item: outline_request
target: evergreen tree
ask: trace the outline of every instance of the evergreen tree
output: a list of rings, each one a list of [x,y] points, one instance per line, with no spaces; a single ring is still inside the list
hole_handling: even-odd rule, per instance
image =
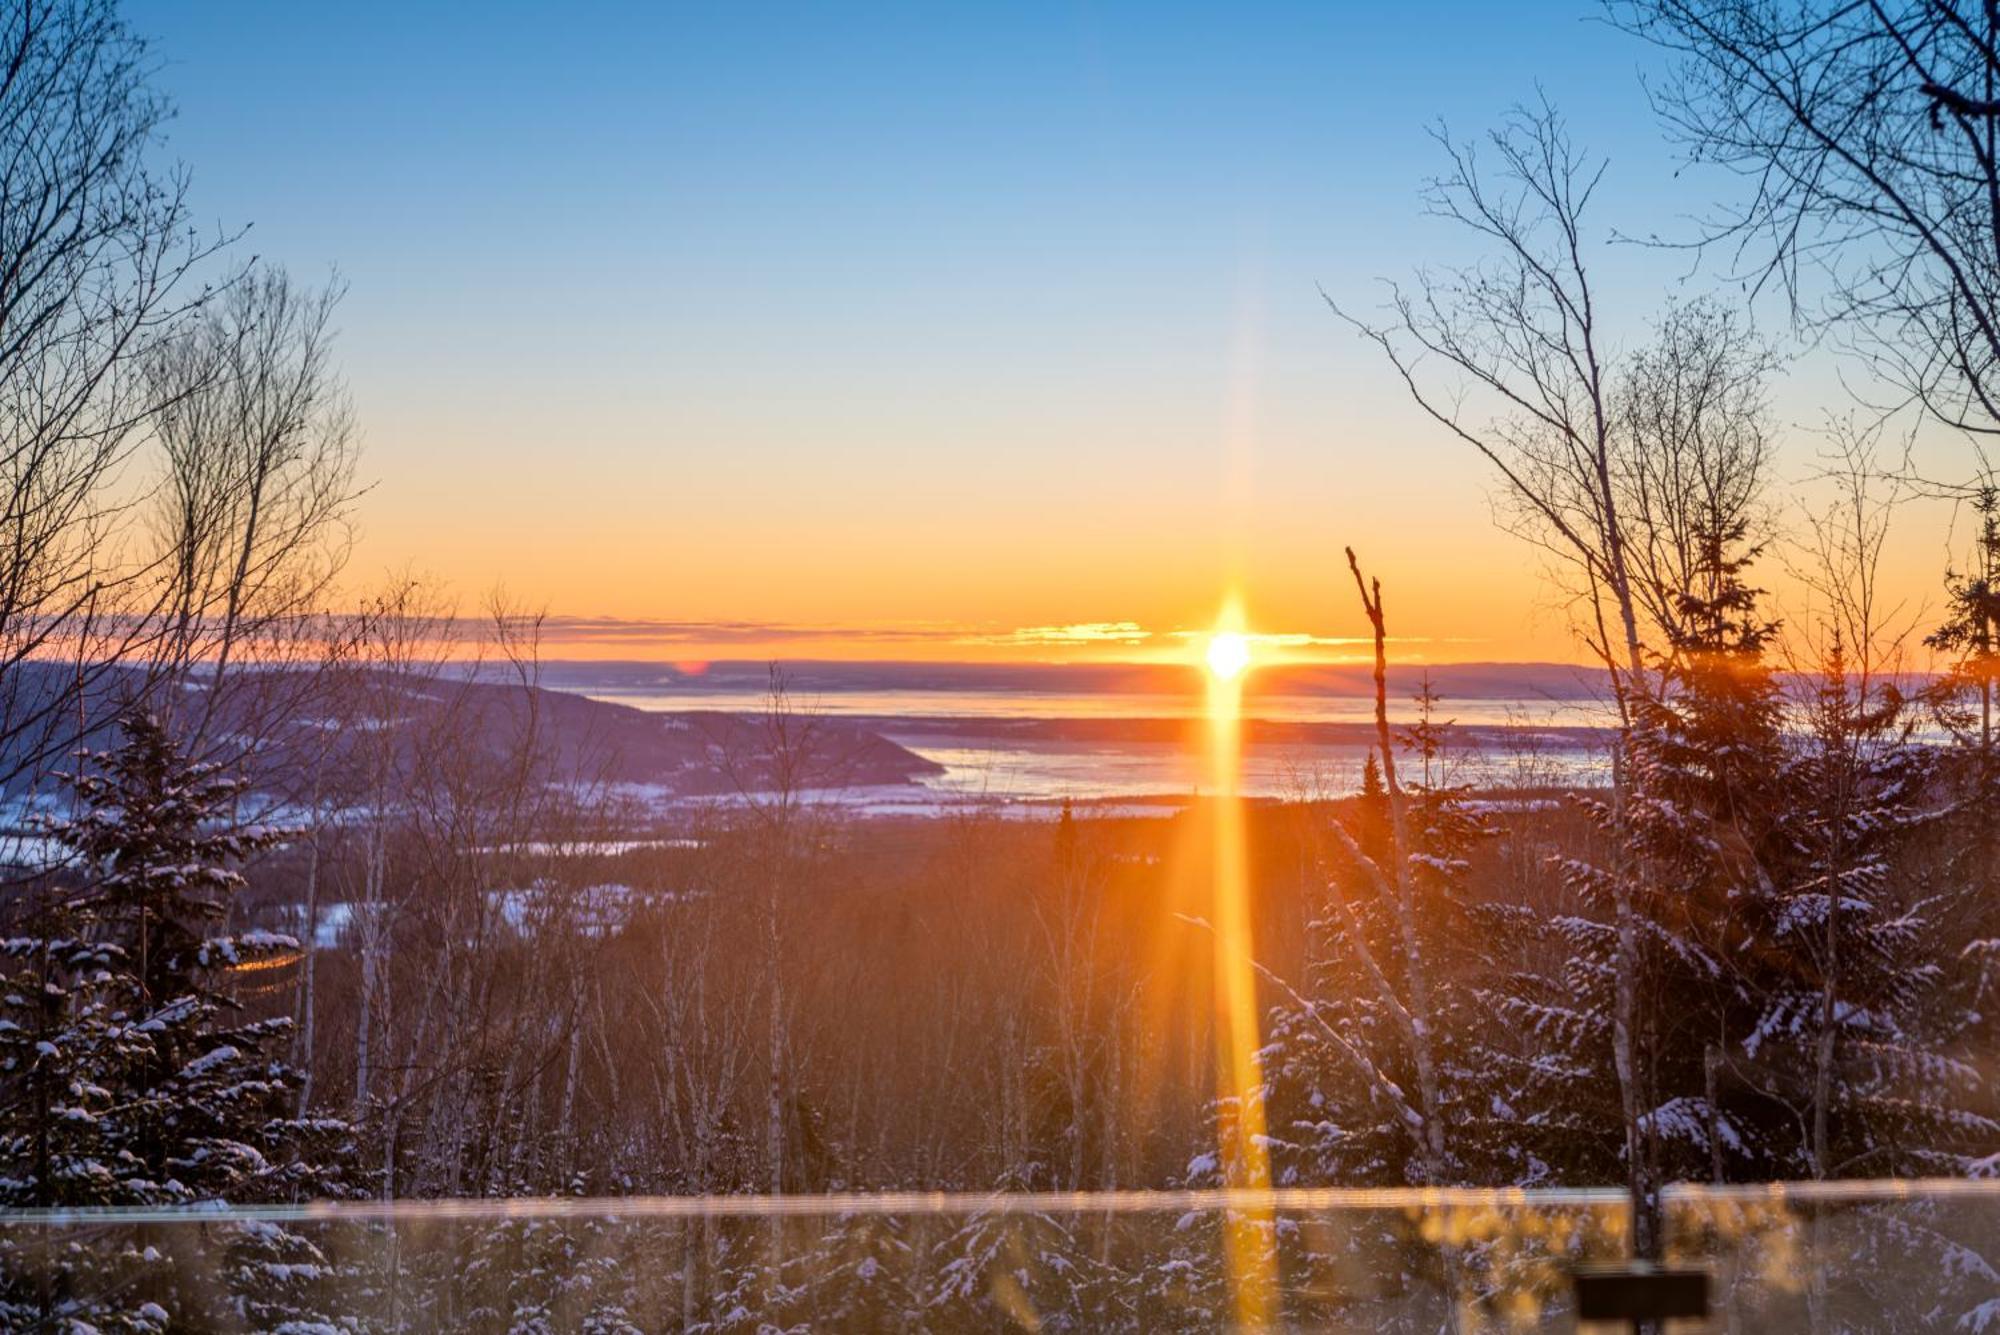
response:
[[[1326,893],[1308,926],[1311,944],[1305,987],[1271,1010],[1263,1059],[1272,1178],[1279,1185],[1411,1185],[1437,1180],[1436,1158],[1418,1127],[1413,967],[1429,973],[1427,1035],[1436,1072],[1439,1117],[1449,1129],[1443,1181],[1513,1181],[1521,1168],[1494,1157],[1508,1153],[1492,1133],[1504,1105],[1493,1099],[1486,1064],[1487,1019],[1475,990],[1481,951],[1479,912],[1468,893],[1474,852],[1492,833],[1462,788],[1442,782],[1448,768],[1449,725],[1436,720],[1437,697],[1427,682],[1417,695],[1418,719],[1401,741],[1420,760],[1426,783],[1401,793],[1403,844],[1399,851],[1386,781],[1382,781],[1378,858],[1363,843],[1371,810],[1364,800],[1349,838],[1334,834],[1316,871],[1326,878]],[[1273,1243],[1290,1291],[1326,1291],[1334,1275],[1357,1265],[1399,1264],[1445,1291],[1436,1250],[1420,1243],[1400,1219],[1368,1216],[1330,1233],[1281,1220]],[[1367,1311],[1338,1305],[1289,1313],[1305,1323],[1372,1320]],[[1406,923],[1386,861],[1399,852],[1412,902]]]
[[[1536,1182],[1600,1181],[1624,1172],[1620,1081],[1610,1033],[1620,962],[1613,913],[1617,878],[1625,877],[1635,935],[1631,984],[1641,998],[1634,1042],[1642,1180],[1711,1180],[1769,1168],[1769,1152],[1721,1096],[1727,1057],[1756,1024],[1755,1000],[1734,966],[1756,943],[1747,935],[1752,905],[1776,892],[1771,870],[1781,849],[1779,781],[1785,758],[1782,699],[1764,653],[1777,627],[1759,615],[1759,592],[1744,580],[1755,553],[1738,528],[1703,533],[1691,588],[1677,592],[1674,638],[1658,666],[1656,691],[1636,700],[1619,758],[1627,796],[1622,817],[1610,802],[1586,795],[1572,799],[1598,835],[1595,848],[1557,864],[1574,910],[1541,917],[1521,909],[1492,911],[1493,939],[1521,964],[1495,975],[1487,1000],[1512,1030],[1499,1055],[1519,1081],[1503,1093]]]
[[[1356,838],[1365,854],[1378,862],[1387,856],[1390,837],[1390,818],[1389,796],[1375,749],[1371,746],[1365,758],[1357,803]]]
[[[894,1215],[850,1214],[829,1221],[806,1267],[813,1277],[807,1294],[808,1328],[891,1332],[923,1330],[922,1275],[918,1273],[920,1256],[907,1237],[909,1221]]]
[[[1996,754],[1996,684],[2000,684],[2000,486],[1988,481],[1979,487],[1972,503],[1978,522],[1969,573],[1947,572],[1947,618],[1924,642],[1947,657],[1946,669],[1923,692],[1933,716],[1955,741],[1944,775],[1955,800],[1946,817],[1951,876],[1967,892],[1960,935],[1969,943],[1962,948],[1977,981],[1969,1003],[1988,1016],[2000,1015],[1992,1000],[2000,987],[2000,850],[2000,754]],[[2000,1033],[2000,1022],[1989,1021],[1988,1038]]]
[[[1943,1016],[1966,1021],[1966,1047],[1975,1054],[1990,1054],[2000,1039],[2000,884],[2000,754],[1996,754],[1996,687],[2000,685],[2000,485],[1987,478],[1972,498],[1977,524],[1968,572],[1947,572],[1947,619],[1925,639],[1928,646],[1947,656],[1946,670],[1924,692],[1935,718],[1949,732],[1955,744],[1945,762],[1946,784],[1953,801],[1941,820],[1950,903],[1941,910],[1949,922],[1936,948],[1939,963],[1961,966],[1945,973],[1949,999],[1940,1009]],[[1982,1112],[2000,1118],[2000,1077],[1986,1060]],[[1992,1176],[2000,1159],[1994,1155],[1976,1165],[1981,1175]]]
[[[1898,858],[1929,819],[1922,807],[1928,758],[1898,735],[1904,702],[1894,689],[1869,689],[1851,678],[1843,646],[1836,639],[1822,667],[1796,745],[1783,771],[1787,855],[1774,893],[1752,901],[1747,932],[1758,948],[1744,953],[1738,969],[1755,993],[1758,1013],[1739,1050],[1745,1096],[1769,1104],[1761,1120],[1798,1129],[1777,1155],[1778,1172],[1821,1179],[1853,1173],[1950,1173],[1964,1170],[1951,1149],[1994,1133],[1964,1111],[1964,1090],[1977,1084],[1973,1071],[1952,1055],[1957,1026],[1939,1032],[1935,1002],[1942,975],[1926,963],[1937,956],[1939,897],[1893,876]]]
[[[1752,1002],[1734,965],[1755,944],[1747,937],[1748,905],[1772,895],[1779,776],[1784,758],[1782,699],[1764,654],[1778,627],[1759,613],[1761,593],[1743,578],[1758,553],[1739,527],[1702,531],[1693,587],[1678,594],[1679,625],[1660,673],[1660,694],[1642,700],[1631,736],[1631,835],[1645,873],[1636,903],[1644,928],[1641,962],[1645,993],[1663,1000],[1646,1016],[1648,1099],[1641,1133],[1656,1179],[1722,1180],[1747,1167],[1766,1168],[1771,1150],[1731,1116],[1721,1097],[1722,1063],[1753,1025]]]
[[[1429,672],[1425,670],[1420,679],[1419,688],[1412,698],[1417,707],[1417,717],[1414,723],[1399,730],[1398,740],[1404,750],[1416,759],[1420,770],[1415,786],[1419,792],[1433,792],[1445,784],[1443,770],[1454,720],[1439,720],[1437,714],[1442,698],[1434,688]],[[1381,780],[1378,766],[1377,781],[1379,787]]]
[[[924,1326],[935,1329],[966,1330],[1021,1328],[1058,1332],[1093,1330],[1117,1324],[1118,1291],[1111,1274],[1100,1265],[1078,1234],[1077,1221],[1046,1213],[1015,1213],[980,1211],[934,1246],[935,1267],[925,1301]],[[1010,1170],[996,1186],[1003,1193],[1034,1190],[1032,1181]]]
[[[1302,995],[1272,1008],[1263,1056],[1273,1181],[1280,1185],[1409,1185],[1427,1180],[1407,1114],[1354,1069],[1358,1055],[1386,1082],[1405,1092],[1416,1088],[1402,1007],[1405,944],[1394,906],[1385,902],[1375,876],[1332,854],[1324,873],[1332,884],[1307,927],[1313,945]],[[1409,876],[1416,898],[1417,945],[1432,972],[1444,1110],[1464,1154],[1452,1169],[1458,1177],[1486,1177],[1488,1165],[1473,1163],[1491,1107],[1472,1090],[1479,1015],[1470,989],[1477,931],[1466,893],[1471,853],[1490,833],[1456,789],[1408,795]]]
[[[0,1200],[14,1207],[144,1204],[148,1195],[133,1177],[134,1164],[116,1138],[113,1089],[123,1089],[149,1047],[118,1002],[128,956],[117,943],[90,938],[90,922],[66,896],[43,887],[34,892],[39,904],[5,944],[7,990],[0,1000],[0,1070],[8,1097],[0,1109],[6,1175],[0,1178]]]
[[[2000,678],[2000,486],[1988,481],[1977,488],[1972,504],[1978,522],[1969,572],[1947,571],[1947,615],[1944,622],[1926,637],[1925,645],[1947,656],[1947,668],[1925,693],[1937,720],[1974,749],[1982,801],[1990,796],[1986,788],[1996,780],[1994,761],[1995,687]]]
[[[297,1074],[278,1057],[290,1020],[244,1020],[228,988],[236,978],[298,957],[297,940],[273,933],[221,931],[242,881],[235,864],[281,837],[275,830],[237,826],[228,817],[243,784],[183,755],[158,720],[136,709],[123,720],[124,744],[67,779],[80,803],[77,815],[51,823],[51,834],[75,853],[73,883],[50,884],[25,934],[7,942],[6,1021],[0,1028],[0,1067],[7,1093],[0,1110],[0,1145],[8,1159],[0,1200],[13,1205],[186,1205],[210,1201],[260,1203],[340,1193],[350,1133],[343,1121],[298,1115]],[[75,1257],[31,1278],[10,1263],[7,1310],[46,1320],[74,1304],[73,1318],[144,1329],[163,1321],[218,1325],[224,1317],[266,1328],[310,1316],[333,1273],[315,1246],[288,1229],[252,1226],[212,1230],[212,1254],[171,1264],[158,1248],[137,1243],[82,1270]],[[201,1268],[221,1275],[223,1294],[193,1281]]]
[[[510,1335],[544,1335],[572,1331],[592,1335],[635,1335],[640,1328],[629,1314],[639,1278],[622,1252],[635,1229],[631,1221],[596,1217],[530,1217],[482,1226],[452,1275],[467,1297],[455,1323],[462,1330]],[[581,1198],[590,1194],[585,1179],[576,1176],[565,1195]]]
[[[17,1207],[145,1205],[153,1198],[142,1165],[129,1149],[117,1115],[118,1102],[149,1048],[121,999],[128,976],[126,951],[114,942],[92,939],[90,921],[64,895],[45,886],[36,888],[36,907],[5,945],[4,1018],[0,1018],[0,1157],[0,1204]],[[165,1329],[166,1311],[149,1297],[164,1267],[129,1230],[109,1230],[88,1241],[69,1231],[56,1238],[29,1239],[21,1230],[0,1231],[0,1326],[9,1329],[95,1327],[141,1332]]]

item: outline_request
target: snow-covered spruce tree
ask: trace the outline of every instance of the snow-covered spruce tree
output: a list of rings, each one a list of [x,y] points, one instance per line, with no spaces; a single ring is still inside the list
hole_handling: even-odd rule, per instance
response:
[[[1947,617],[1925,639],[1926,646],[1945,657],[1945,670],[1925,688],[1924,697],[1935,719],[1953,735],[1970,761],[1961,780],[1965,790],[1980,807],[1980,815],[1989,817],[2000,794],[2000,764],[1996,764],[1996,686],[2000,686],[2000,485],[1989,482],[1978,487],[1972,502],[1977,524],[1969,570],[1946,573]],[[1990,841],[1981,851],[1991,855]]]
[[[1947,1000],[1942,923],[1953,894],[1912,874],[1907,850],[1936,818],[1924,803],[1934,758],[1904,740],[1905,702],[1892,686],[1866,688],[1851,677],[1842,645],[1834,643],[1822,668],[1784,772],[1786,854],[1775,893],[1752,901],[1748,934],[1757,944],[1737,965],[1757,1000],[1757,1020],[1731,1058],[1745,1096],[1774,1105],[1759,1119],[1795,1129],[1789,1143],[1774,1143],[1780,1173],[1821,1179],[1856,1175],[1957,1175],[2000,1131],[1971,1107],[1980,1082],[1976,1068],[1963,1058],[1963,1024]]]
[[[1701,554],[1691,587],[1678,593],[1679,625],[1659,673],[1660,693],[1641,701],[1632,736],[1631,830],[1649,875],[1639,908],[1644,928],[1643,967],[1647,994],[1660,1000],[1646,1018],[1646,1057],[1652,1088],[1642,1127],[1643,1152],[1651,1155],[1656,1179],[1716,1180],[1769,1174],[1775,1151],[1769,1139],[1731,1116],[1724,1099],[1725,1063],[1755,1026],[1756,1007],[1736,966],[1760,945],[1750,932],[1777,890],[1772,871],[1782,860],[1783,701],[1765,653],[1778,627],[1760,614],[1761,593],[1744,579],[1757,554],[1738,525],[1698,532]]]
[[[1432,975],[1429,1010],[1436,1093],[1432,1114],[1449,1128],[1441,1183],[1410,1114],[1424,1111],[1393,1094],[1420,1088],[1406,1019],[1394,999],[1407,993],[1404,937],[1388,906],[1368,898],[1353,870],[1332,871],[1355,878],[1342,905],[1327,904],[1311,924],[1314,960],[1307,1004],[1275,1007],[1266,1054],[1274,1180],[1305,1185],[1509,1184],[1527,1179],[1535,1166],[1514,1131],[1507,1067],[1496,1060],[1501,1038],[1479,987],[1489,968],[1490,913],[1469,894],[1472,856],[1494,836],[1477,808],[1454,786],[1408,794],[1404,839],[1416,906],[1417,952]],[[1439,1268],[1444,1258],[1417,1222],[1398,1214],[1367,1212],[1279,1238],[1313,1276],[1327,1279],[1356,1267],[1397,1272],[1408,1291],[1392,1311],[1352,1308],[1298,1314],[1302,1320],[1426,1325],[1441,1312],[1412,1304],[1427,1289],[1443,1301],[1476,1300],[1480,1258],[1462,1253],[1449,1259],[1452,1275]],[[1376,1075],[1357,1080],[1352,1046]]]
[[[1759,1007],[1756,1023],[1728,1058],[1726,1092],[1738,1121],[1765,1128],[1777,1176],[1813,1178],[1965,1175],[2000,1137],[2000,1128],[1980,1108],[1981,1074],[1966,1040],[1967,1007],[1954,985],[1945,930],[1956,893],[1933,879],[1913,851],[1940,823],[1930,780],[1936,753],[1908,744],[1904,701],[1893,685],[1850,674],[1842,642],[1834,638],[1803,709],[1783,778],[1785,843],[1776,894],[1753,901],[1747,935],[1756,945],[1734,964]],[[1807,1318],[1816,1330],[1855,1320],[1898,1326],[1930,1324],[1942,1310],[1969,1312],[1980,1299],[1980,1240],[1947,1238],[1952,1219],[1927,1200],[1892,1211],[1855,1211],[1845,1219],[1807,1218]],[[1907,1271],[1919,1251],[1941,1259],[1940,1282],[1919,1295],[1883,1277]]]
[[[233,865],[280,837],[272,829],[239,827],[228,819],[243,784],[185,756],[156,718],[135,709],[123,720],[124,744],[67,778],[80,804],[76,815],[51,823],[50,834],[74,852],[73,867],[47,888],[35,935],[9,941],[8,1018],[24,1030],[53,1036],[15,1043],[0,1138],[11,1160],[4,1185],[11,1203],[164,1205],[270,1202],[338,1192],[351,1137],[344,1122],[297,1115],[297,1074],[278,1057],[290,1020],[244,1020],[228,989],[234,975],[298,952],[294,938],[261,932],[230,934],[222,930],[242,881]],[[290,1230],[256,1226],[205,1230],[163,1228],[102,1264],[52,1277],[79,1303],[97,1302],[109,1324],[147,1329],[149,1321],[270,1328],[314,1316],[332,1272],[317,1246]],[[39,1277],[31,1300],[44,1308],[61,1298]]]
[[[1706,1180],[1769,1172],[1772,1150],[1724,1103],[1725,1059],[1755,1027],[1757,1008],[1734,963],[1756,943],[1745,934],[1777,889],[1771,873],[1782,847],[1780,778],[1785,758],[1780,692],[1763,655],[1775,628],[1758,614],[1758,594],[1742,578],[1755,551],[1743,549],[1741,530],[1703,533],[1692,585],[1676,594],[1673,642],[1655,671],[1656,689],[1634,700],[1619,759],[1624,809],[1586,794],[1572,799],[1596,834],[1592,846],[1557,864],[1573,909],[1540,919],[1524,911],[1496,913],[1494,941],[1516,964],[1493,976],[1488,1001],[1527,1044],[1516,1049],[1516,1082],[1506,1096],[1540,1181],[1602,1180],[1608,1166],[1628,1172],[1611,1027],[1621,966],[1636,997],[1632,1040],[1639,1181]],[[1621,963],[1613,911],[1622,878],[1633,935],[1631,958]]]
[[[1976,492],[1972,504],[1978,523],[1968,570],[1947,573],[1947,616],[1924,642],[1945,658],[1945,669],[1922,693],[1933,719],[1948,732],[1953,742],[1944,755],[1942,785],[1951,800],[1943,819],[1948,879],[1957,896],[1948,948],[1962,963],[1962,1006],[1983,1020],[1983,1030],[1972,1038],[1976,1048],[1990,1053],[2000,1038],[2000,828],[2000,736],[1996,736],[2000,688],[2000,485],[1987,480]],[[2000,1112],[2000,1079],[1988,1075],[1988,1106]]]
[[[851,1214],[822,1222],[806,1266],[811,1278],[801,1302],[805,1326],[810,1329],[892,1332],[924,1330],[921,1257],[908,1239],[908,1222],[893,1215]]]
[[[632,1222],[608,1218],[527,1217],[479,1225],[469,1246],[456,1255],[453,1279],[464,1291],[467,1300],[452,1322],[459,1330],[506,1335],[544,1335],[572,1331],[593,1335],[635,1335],[641,1328],[630,1313],[640,1275],[627,1248],[638,1234]],[[575,1198],[589,1195],[589,1184],[580,1174],[569,1182],[567,1194]]]
[[[1613,1027],[1621,961],[1615,920],[1616,880],[1624,857],[1613,803],[1588,795],[1573,795],[1570,802],[1581,817],[1587,846],[1554,856],[1551,867],[1561,896],[1555,912],[1524,904],[1486,904],[1479,910],[1492,968],[1475,987],[1483,1006],[1498,1019],[1482,1061],[1494,1082],[1495,1118],[1508,1124],[1507,1136],[1521,1157],[1519,1186],[1595,1185],[1625,1174],[1622,1091],[1615,1067]]]
[[[923,1328],[954,1330],[1034,1329],[1067,1332],[1115,1328],[1129,1322],[1115,1277],[1099,1264],[1077,1230],[1076,1221],[1044,1213],[981,1212],[974,1214],[935,1246],[931,1285],[924,1298]],[[1031,1180],[1009,1173],[996,1186],[1002,1192],[1034,1190]]]
[[[1308,924],[1311,946],[1302,996],[1272,1009],[1264,1060],[1273,1181],[1281,1185],[1406,1185],[1428,1181],[1426,1145],[1413,1137],[1412,1109],[1386,1096],[1387,1086],[1415,1091],[1402,982],[1405,944],[1396,910],[1377,893],[1376,879],[1338,851],[1322,848],[1324,859],[1316,869],[1334,888],[1322,899]],[[1416,894],[1416,946],[1437,973],[1435,1042],[1439,1045],[1441,1102],[1455,1137],[1472,1137],[1485,1118],[1485,1097],[1466,1083],[1475,1059],[1460,1046],[1476,1037],[1479,1020],[1466,987],[1474,979],[1474,924],[1464,896],[1470,854],[1489,833],[1459,792],[1447,789],[1409,794],[1407,824],[1409,876]],[[1476,1152],[1453,1148],[1451,1178],[1485,1177]],[[1372,1067],[1374,1078],[1356,1079],[1358,1059]]]
[[[0,1204],[11,1207],[145,1205],[149,1195],[136,1163],[120,1143],[114,1118],[114,1091],[125,1088],[145,1046],[120,998],[126,955],[116,943],[93,939],[89,920],[60,892],[42,884],[26,892],[33,905],[6,942],[0,1018]],[[151,1316],[143,1296],[127,1302],[125,1292],[157,1270],[128,1232],[112,1231],[87,1243],[76,1235],[30,1238],[21,1230],[0,1230],[0,1328],[17,1329],[78,1324],[146,1329]]]
[[[1346,816],[1312,812],[1305,832],[1314,882],[1325,888],[1308,926],[1310,947],[1304,986],[1273,1007],[1262,1057],[1273,1181],[1281,1185],[1398,1185],[1517,1181],[1528,1165],[1503,1132],[1510,1112],[1490,1064],[1492,1022],[1475,987],[1486,969],[1482,917],[1469,892],[1473,855],[1493,834],[1462,788],[1450,783],[1449,725],[1436,718],[1437,697],[1427,686],[1417,694],[1418,722],[1399,739],[1426,779],[1412,790],[1383,782],[1382,859],[1370,855],[1363,840],[1370,807],[1358,805],[1353,828],[1328,824]],[[1400,1273],[1411,1295],[1462,1290],[1468,1256],[1445,1257],[1402,1215],[1368,1213],[1332,1221],[1279,1220],[1274,1246],[1286,1278],[1287,1318],[1305,1323],[1429,1321],[1440,1315],[1408,1296],[1390,1309],[1355,1298],[1336,1277],[1360,1268]],[[1425,1132],[1432,1117],[1450,1130],[1435,1139]],[[1428,1077],[1419,1065],[1419,1043],[1434,1067]],[[1412,984],[1427,974],[1428,986],[1419,994]],[[1329,1304],[1313,1295],[1344,1295]]]

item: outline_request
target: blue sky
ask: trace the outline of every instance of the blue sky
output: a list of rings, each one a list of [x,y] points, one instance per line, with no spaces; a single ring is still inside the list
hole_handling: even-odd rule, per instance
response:
[[[1353,631],[1332,562],[1354,541],[1407,588],[1413,631],[1521,651],[1527,553],[1490,526],[1486,482],[1462,450],[1424,430],[1364,349],[1324,310],[1317,288],[1366,306],[1378,277],[1465,255],[1462,240],[1420,215],[1415,190],[1438,161],[1424,130],[1439,119],[1470,135],[1539,88],[1566,111],[1584,142],[1614,158],[1601,223],[1633,234],[1673,228],[1688,204],[1639,83],[1650,53],[1578,4],[1000,6],[294,5],[144,2],[127,11],[164,60],[161,83],[180,105],[169,148],[192,167],[197,214],[220,225],[253,224],[245,246],[311,277],[336,267],[350,284],[341,345],[370,450],[358,575],[414,564],[471,596],[492,581],[572,615],[1000,625],[1189,620],[1236,579],[1274,630]],[[1603,286],[1636,331],[1684,263],[1639,247],[1604,247]],[[1453,579],[1473,586],[1447,607],[1431,595]]]

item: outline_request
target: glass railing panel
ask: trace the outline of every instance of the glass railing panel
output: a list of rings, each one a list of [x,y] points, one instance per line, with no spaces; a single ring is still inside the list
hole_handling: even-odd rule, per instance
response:
[[[1629,1213],[1620,1191],[1367,1190],[484,1200],[357,1202],[183,1212],[17,1212],[0,1218],[0,1328],[202,1329],[554,1331],[1286,1329],[1512,1331],[1575,1327],[1574,1275],[1625,1264]],[[1747,1188],[1674,1187],[1665,1204],[1665,1265],[1706,1273],[1715,1330],[2000,1330],[2000,1286],[1990,1261],[2000,1240],[2000,1192],[1988,1183],[1849,1183]]]

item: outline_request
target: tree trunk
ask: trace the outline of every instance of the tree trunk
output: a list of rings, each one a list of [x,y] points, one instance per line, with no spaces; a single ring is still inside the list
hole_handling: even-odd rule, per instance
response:
[[[310,1105],[316,1066],[315,1056],[317,935],[319,923],[320,846],[317,827],[309,835],[308,862],[305,889],[305,913],[301,988],[294,1064],[301,1070],[301,1082],[297,1103],[297,1114],[303,1117]]]

